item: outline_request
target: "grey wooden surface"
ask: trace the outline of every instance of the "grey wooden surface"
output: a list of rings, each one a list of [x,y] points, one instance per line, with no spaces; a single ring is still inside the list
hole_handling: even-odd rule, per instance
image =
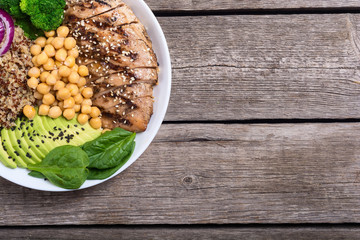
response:
[[[160,1],[148,0],[149,5],[158,15],[169,45],[173,67],[173,80],[171,100],[165,121],[154,141],[145,153],[127,170],[113,179],[89,189],[64,193],[42,192],[23,188],[0,178],[0,239],[7,239],[86,239],[221,239],[358,239],[360,218],[360,122],[360,10],[360,1],[322,1],[225,0],[209,1]]]
[[[18,229],[5,228],[0,230],[0,239],[8,240],[11,235],[11,239],[18,240],[26,239],[29,240],[48,240],[50,235],[53,240],[62,240],[75,239],[79,240],[96,239],[119,240],[139,240],[150,239],[155,240],[174,239],[191,240],[195,239],[200,240],[216,239],[223,240],[237,240],[241,239],[252,240],[258,239],[271,240],[282,240],[286,239],[307,240],[322,239],[331,240],[360,239],[360,233],[359,229],[352,227],[303,227],[299,228],[291,227],[245,227],[241,228],[231,227],[221,227],[217,228],[211,227],[182,227],[93,227],[89,228],[85,227],[59,227],[55,228],[47,227],[42,228],[36,227],[32,228]]]
[[[258,9],[256,10],[277,9],[299,9],[303,10],[310,9],[329,9],[360,8],[359,0],[179,0],[168,0],[164,1],[152,0],[146,0],[151,9],[156,11],[159,10],[172,11],[176,10],[180,11],[207,10],[232,10],[236,9],[245,10],[251,10]]]

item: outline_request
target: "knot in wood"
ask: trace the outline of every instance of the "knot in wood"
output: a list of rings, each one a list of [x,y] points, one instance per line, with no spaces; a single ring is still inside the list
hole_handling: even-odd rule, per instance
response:
[[[182,181],[183,181],[184,184],[188,184],[188,185],[192,184],[193,180],[193,178],[189,176],[185,176],[187,177],[184,177]]]

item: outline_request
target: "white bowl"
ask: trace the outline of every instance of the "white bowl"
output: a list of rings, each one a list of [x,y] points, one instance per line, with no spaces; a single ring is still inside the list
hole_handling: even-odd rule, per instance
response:
[[[137,135],[135,140],[136,142],[136,146],[132,156],[126,164],[113,175],[107,179],[103,180],[88,180],[82,185],[80,189],[91,187],[110,179],[123,171],[136,161],[147,148],[155,137],[160,127],[165,116],[169,101],[171,89],[171,64],[169,52],[166,40],[163,32],[156,18],[146,3],[142,0],[122,0],[131,7],[135,14],[146,28],[149,35],[153,43],[153,48],[157,56],[160,67],[159,80],[159,84],[154,89],[154,95],[155,99],[154,106],[154,112],[149,123],[146,131]],[[22,186],[38,190],[47,191],[70,191],[58,187],[52,184],[48,181],[28,176],[28,170],[19,168],[13,169],[8,168],[0,163],[0,176],[12,182]]]

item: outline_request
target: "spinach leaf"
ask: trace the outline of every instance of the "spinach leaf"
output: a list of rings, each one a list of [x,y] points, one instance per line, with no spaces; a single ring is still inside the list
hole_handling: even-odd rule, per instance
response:
[[[28,175],[36,178],[40,178],[45,179],[46,178],[42,173],[35,171],[30,171],[32,172],[28,173]]]
[[[105,133],[96,139],[92,141],[85,143],[82,147],[89,157],[90,164],[89,164],[88,168],[105,169],[115,168],[121,164],[128,156],[128,155],[132,153],[134,146],[134,141],[136,134],[119,128],[116,128],[113,130]]]
[[[107,178],[111,176],[123,166],[130,158],[135,148],[135,142],[132,142],[131,149],[127,156],[122,159],[119,165],[116,166],[112,168],[104,169],[89,168],[89,174],[87,179],[90,180],[102,180]]]
[[[79,147],[67,145],[63,145],[54,149],[44,158],[42,162],[34,165],[29,165],[27,169],[33,170],[39,172],[45,176],[50,182],[57,186],[67,189],[77,189],[84,183],[87,178],[88,174],[88,169],[86,168],[89,164],[89,159],[86,153]]]

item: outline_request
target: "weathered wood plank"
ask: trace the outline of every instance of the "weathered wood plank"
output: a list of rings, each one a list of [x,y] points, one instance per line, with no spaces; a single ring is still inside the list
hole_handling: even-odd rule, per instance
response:
[[[60,193],[39,192],[20,187],[0,179],[0,198],[3,202],[0,206],[0,226],[90,224],[155,224],[226,223],[325,223],[360,222],[360,150],[359,146],[360,130],[360,123],[325,124],[233,125],[190,124],[178,125],[164,125],[155,141],[141,158],[123,173],[108,182],[92,188],[74,192]]]
[[[358,8],[360,5],[358,0],[289,0],[259,0],[255,1],[251,0],[244,0],[240,1],[234,0],[208,0],[210,1],[202,0],[197,1],[189,0],[184,0],[180,1],[176,0],[159,1],[155,0],[146,0],[149,6],[154,10],[163,10],[167,11],[182,10],[214,10],[255,9],[300,9],[329,8]]]
[[[183,120],[221,120],[315,118],[360,118],[360,36],[358,30],[360,26],[360,15],[278,15],[274,16],[222,16],[159,18],[165,32],[170,48],[174,71],[173,92],[166,120],[172,121]]]
[[[250,240],[257,239],[274,239],[278,240],[285,239],[310,240],[317,239],[337,240],[344,239],[360,239],[360,230],[355,227],[319,227],[321,228],[309,227],[300,228],[294,227],[263,227],[255,228],[245,227],[241,228],[231,227],[195,227],[173,227],[169,228],[163,227],[150,228],[138,227],[109,227],[105,228],[97,227],[86,228],[82,227],[71,228],[61,227],[54,228],[44,227],[39,227],[22,229],[16,228],[4,228],[0,229],[0,239],[8,240],[10,236],[12,240],[23,239],[34,240],[45,239],[51,236],[55,239],[68,239],[87,240],[91,239],[124,240],[134,240],[153,239],[151,240],[176,239],[189,240],[196,239],[200,240],[217,239],[221,240],[242,239],[246,239]]]

